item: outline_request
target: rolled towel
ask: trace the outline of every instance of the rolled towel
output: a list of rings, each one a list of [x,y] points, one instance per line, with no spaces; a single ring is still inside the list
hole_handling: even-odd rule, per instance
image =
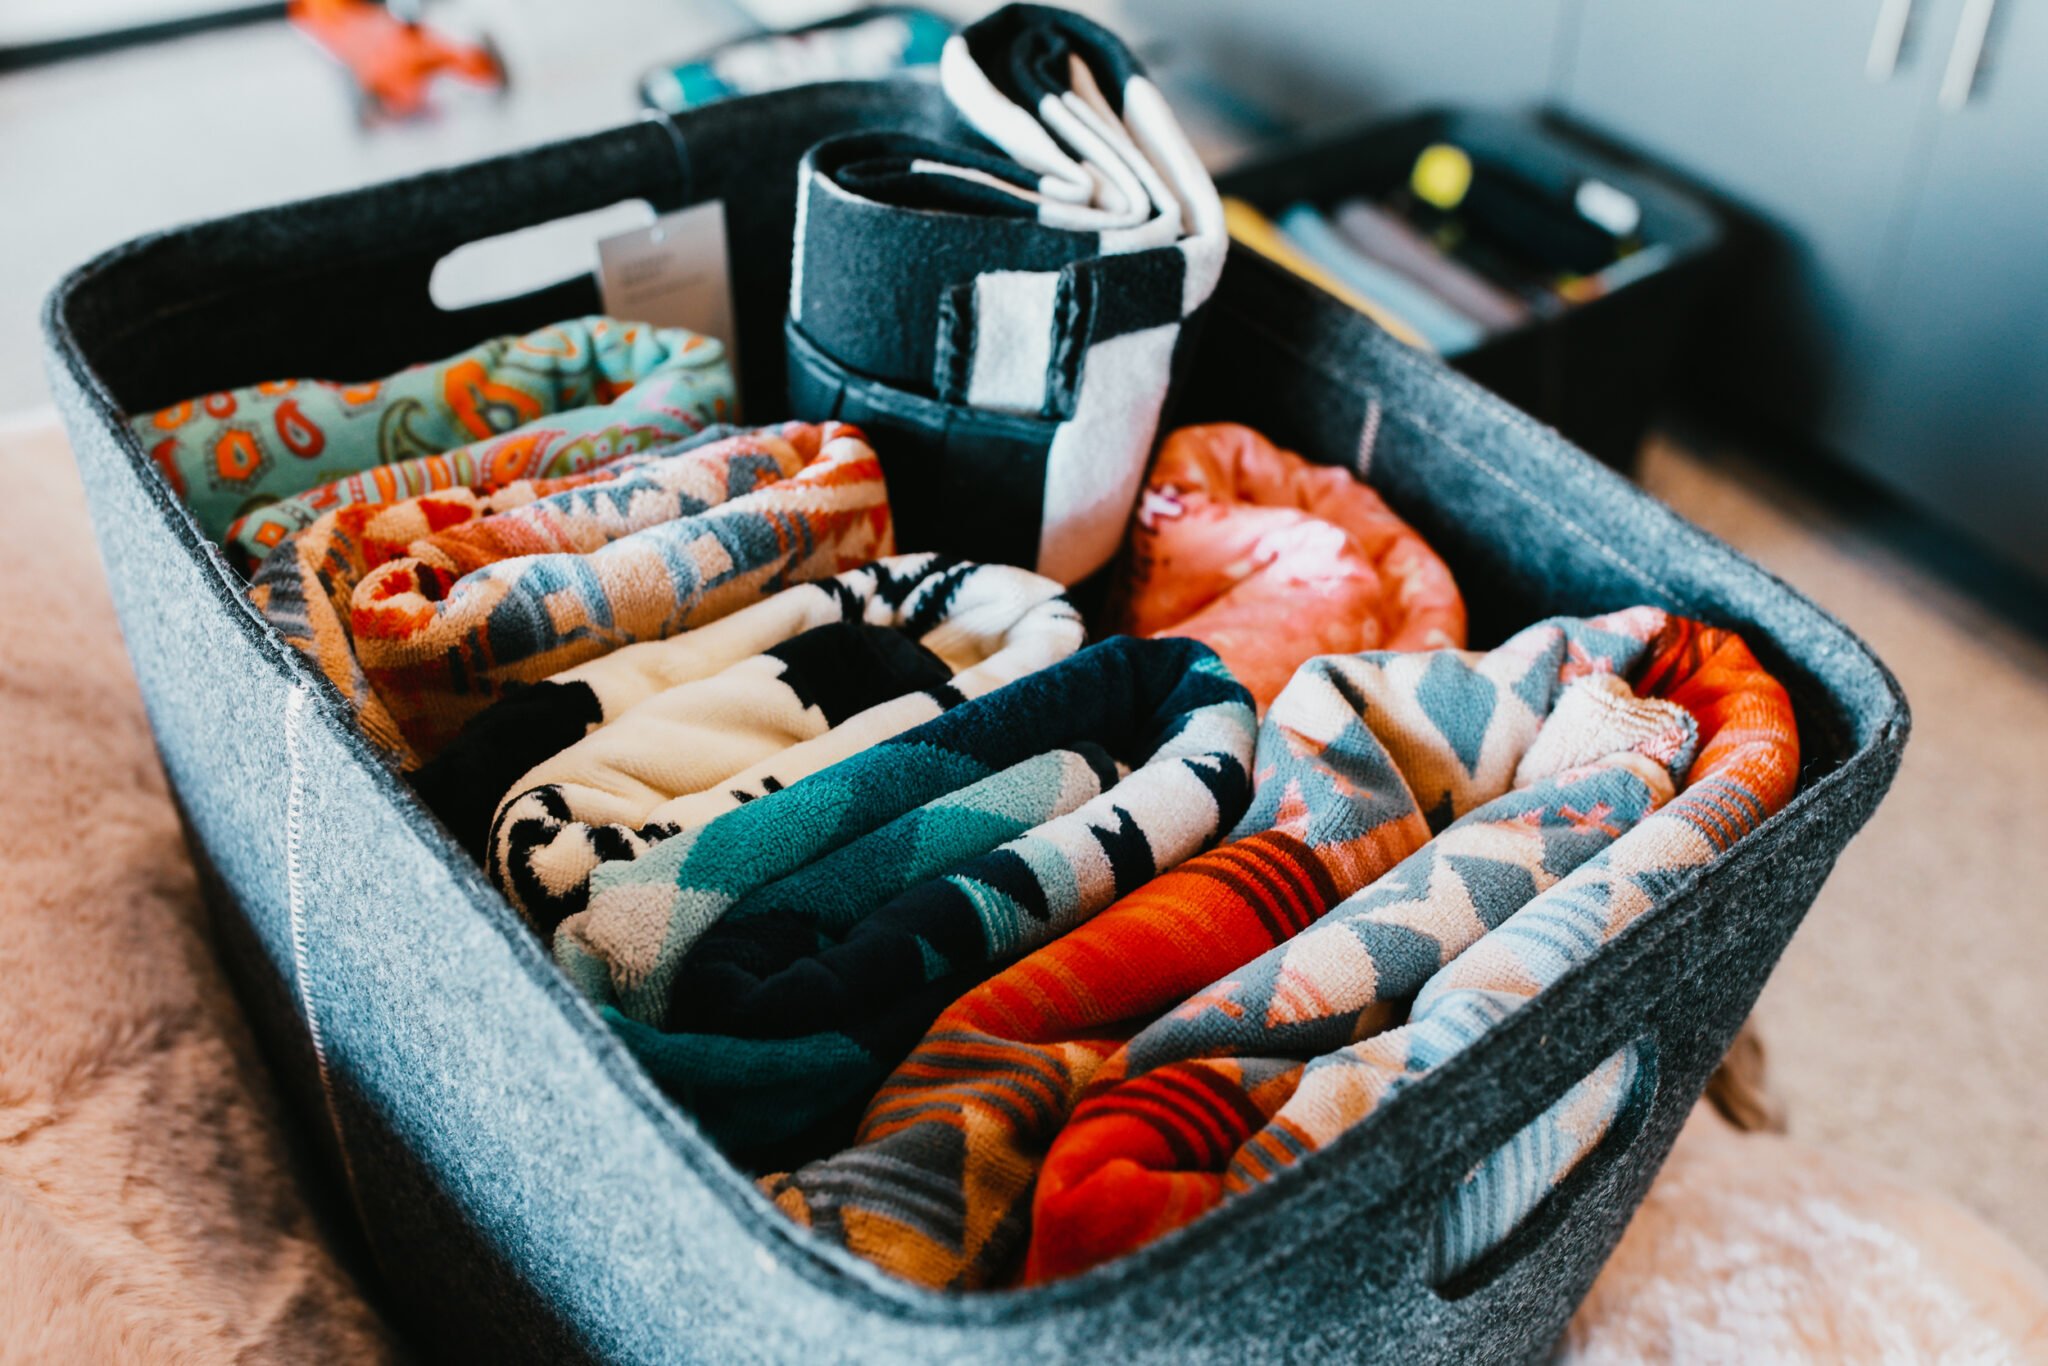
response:
[[[980,905],[992,921],[988,942],[1000,949],[1031,933],[1038,875],[1066,867],[1067,895],[1136,886],[1157,869],[1185,859],[1237,818],[1248,795],[1253,722],[1249,698],[1206,647],[1190,641],[1113,637],[699,827],[658,843],[631,862],[605,863],[592,877],[588,907],[557,930],[555,957],[590,996],[632,1019],[657,1027],[670,1011],[669,989],[688,949],[744,896],[895,820],[1024,760],[1086,740],[1125,762],[1166,800],[1132,811],[1110,804],[1081,844],[1010,886],[998,878]],[[943,963],[950,939],[929,940]]]
[[[641,455],[628,455],[583,473],[548,479],[521,479],[505,484],[458,485],[392,502],[357,502],[335,507],[287,538],[257,569],[247,594],[261,615],[343,694],[366,738],[400,765],[416,762],[397,724],[362,674],[350,625],[354,590],[367,573],[387,562],[407,556],[414,545],[441,532],[589,484],[614,479],[651,460],[734,434],[732,428],[717,426]]]
[[[735,401],[733,376],[720,343],[687,331],[591,317],[484,343],[449,359],[366,382],[279,380],[207,395],[132,420],[139,440],[209,538],[224,541],[235,567],[250,574],[286,536],[343,504],[389,502],[438,489],[569,475],[625,453],[674,440],[731,415]]]
[[[1188,322],[1215,289],[1227,246],[1215,189],[1161,95],[1120,40],[1098,25],[1055,8],[1011,4],[950,39],[940,61],[942,86],[963,119],[994,144],[993,152],[896,133],[862,133],[821,142],[802,160],[788,337],[794,410],[835,413],[870,429],[885,457],[905,542],[1028,567],[1070,584],[1103,567],[1116,551],[1146,466]]]
[[[1446,564],[1369,486],[1342,468],[1316,465],[1235,423],[1185,427],[1169,435],[1150,474],[1130,535],[1128,561],[1112,615],[1132,634],[1189,636],[1212,646],[1263,709],[1307,660],[1319,654],[1458,648],[1465,644],[1465,606]]]
[[[1701,866],[1781,806],[1796,783],[1798,744],[1788,698],[1734,634],[1644,607],[1587,622],[1532,627],[1495,652],[1535,648],[1544,678],[1617,672],[1631,689],[1582,682],[1562,695],[1581,734],[1550,737],[1511,761],[1486,740],[1485,717],[1525,705],[1499,687],[1461,688],[1426,679],[1413,696],[1422,717],[1459,716],[1450,735],[1489,772],[1508,768],[1525,780],[1625,740],[1627,762],[1559,770],[1557,785],[1593,776],[1606,788],[1596,801],[1560,803],[1542,823],[1555,833],[1539,863],[1499,857],[1507,842],[1452,853],[1454,825],[1410,862],[1309,931],[1237,970],[1148,1027],[1102,1065],[1047,1155],[1034,1196],[1027,1281],[1070,1275],[1150,1241],[1316,1152],[1362,1121],[1389,1094],[1436,1067],[1621,932],[1674,880]],[[1447,1201],[1436,1248],[1440,1270],[1462,1268],[1515,1223],[1603,1134],[1626,1094],[1633,1059],[1618,1055],[1594,1073]],[[1571,649],[1561,656],[1552,640],[1561,629]],[[1206,1097],[1199,1116],[1181,1098]]]
[[[1242,693],[1202,650],[1181,677],[1161,672],[1141,691],[1123,691],[1119,707],[1136,705],[1110,729],[1078,739],[1068,732],[1051,748],[991,778],[942,797],[733,902],[687,954],[669,987],[661,1027],[620,1019],[623,1037],[660,1082],[686,1101],[698,1122],[726,1148],[757,1159],[764,1148],[813,1152],[838,1130],[949,1000],[1004,963],[1079,926],[1114,901],[1208,847],[1243,808],[1252,739]],[[1033,728],[1029,680],[981,700],[1011,710],[1007,725]],[[1125,656],[1167,645],[1200,651],[1188,642],[1135,642],[1122,636]],[[700,831],[699,848],[736,837],[715,824]],[[1039,712],[1035,726],[1058,733],[1064,720]]]
[[[598,864],[705,821],[931,719],[958,703],[1064,659],[1080,647],[1085,631],[1078,614],[1053,581],[1011,566],[981,566],[923,555],[898,557],[786,592],[671,640],[632,646],[514,694],[476,718],[455,745],[415,778],[416,785],[444,796],[429,803],[462,835],[473,830],[494,880],[544,934],[583,905],[588,875]],[[751,681],[755,668],[787,673],[787,665],[770,656],[832,622],[895,630],[941,666],[933,679],[904,674],[899,687],[867,695],[851,687],[854,675],[818,678],[769,708],[784,690]],[[532,759],[501,785],[461,777]],[[550,756],[550,738],[573,729],[572,741]]]
[[[858,430],[841,423],[793,424],[743,434],[637,468],[616,480],[584,486],[425,539],[407,556],[373,569],[354,589],[350,625],[363,672],[420,761],[430,758],[512,683],[532,683],[627,644],[675,635],[796,583],[832,575],[893,552],[892,525],[879,463]]]

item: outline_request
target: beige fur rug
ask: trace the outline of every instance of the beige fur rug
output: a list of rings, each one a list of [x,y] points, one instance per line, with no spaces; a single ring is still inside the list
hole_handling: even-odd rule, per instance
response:
[[[276,1098],[219,968],[105,589],[69,453],[53,419],[0,421],[0,895],[0,1362],[379,1362],[395,1355],[393,1339],[324,1243],[284,1156]],[[1739,1133],[1702,1103],[1636,1221],[1571,1327],[1562,1361],[2048,1360],[2048,1281],[2000,1236],[1945,1201],[1777,1135]],[[1752,1128],[1769,1120],[1752,1051],[1717,1082],[1716,1101]]]
[[[1642,1363],[1744,1366],[1748,1363],[2035,1363],[2048,1361],[2048,1280],[2010,1241],[1945,1197],[1916,1189],[1867,1163],[1771,1134],[1739,1132],[1704,1102],[1697,1106],[1653,1188],[1572,1324],[1554,1366],[1638,1366]]]
[[[325,1246],[286,1165],[275,1098],[212,950],[199,899],[88,532],[77,476],[61,433],[47,422],[0,428],[0,831],[0,1361],[53,1363],[379,1360],[393,1355],[390,1336]]]

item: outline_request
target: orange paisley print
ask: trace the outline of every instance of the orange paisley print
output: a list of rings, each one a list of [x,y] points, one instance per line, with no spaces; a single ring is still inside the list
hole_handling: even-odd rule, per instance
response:
[[[275,427],[280,438],[293,454],[302,459],[312,459],[318,457],[326,447],[326,437],[321,429],[302,414],[296,399],[288,399],[278,405],[274,417]]]
[[[514,387],[492,381],[483,365],[475,360],[466,360],[449,367],[444,384],[444,399],[463,427],[476,437],[486,437],[534,420],[543,414],[543,405],[535,396]],[[493,409],[509,410],[510,420],[492,420]]]
[[[187,400],[166,408],[155,414],[152,420],[154,426],[160,430],[173,430],[183,425],[190,420],[194,413],[196,405],[193,401]]]

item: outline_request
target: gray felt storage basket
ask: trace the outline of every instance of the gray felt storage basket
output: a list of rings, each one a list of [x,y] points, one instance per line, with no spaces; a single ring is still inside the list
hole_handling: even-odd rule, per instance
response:
[[[84,265],[56,288],[45,315],[50,373],[85,476],[102,553],[156,735],[249,1010],[356,1220],[388,1304],[441,1354],[627,1360],[1098,1360],[1527,1360],[1548,1350],[1625,1226],[1697,1095],[1841,849],[1883,796],[1907,733],[1906,705],[1884,667],[1837,621],[1516,411],[1255,257],[1232,257],[1177,418],[1237,418],[1318,459],[1362,470],[1447,558],[1465,589],[1479,646],[1539,617],[1647,602],[1738,628],[1789,687],[1801,718],[1805,780],[1788,808],[1682,885],[1603,953],[1329,1149],[1175,1236],[1072,1281],[1026,1292],[944,1297],[896,1282],[784,1221],[648,1080],[468,858],[360,740],[339,696],[267,627],[129,433],[122,414],[277,375],[365,376],[597,307],[587,278],[457,314],[437,310],[425,289],[433,262],[459,244],[638,195],[664,209],[718,197],[728,206],[749,418],[783,415],[781,316],[787,292],[795,161],[817,137],[857,126],[953,131],[934,91],[844,84],[712,106],[666,127],[645,123],[407,181],[144,237]],[[1427,1282],[1426,1229],[1445,1190],[1597,1063],[1632,1041],[1650,1062],[1615,1131],[1510,1240],[1450,1285]]]

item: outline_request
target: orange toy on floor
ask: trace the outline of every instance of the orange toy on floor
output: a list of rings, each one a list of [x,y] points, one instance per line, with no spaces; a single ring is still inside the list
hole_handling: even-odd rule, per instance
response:
[[[436,76],[450,76],[485,88],[500,89],[508,81],[503,63],[489,45],[458,42],[420,24],[404,21],[373,0],[291,0],[287,14],[294,26],[343,64],[355,80],[365,112],[396,118],[412,117],[426,110],[428,92]]]

